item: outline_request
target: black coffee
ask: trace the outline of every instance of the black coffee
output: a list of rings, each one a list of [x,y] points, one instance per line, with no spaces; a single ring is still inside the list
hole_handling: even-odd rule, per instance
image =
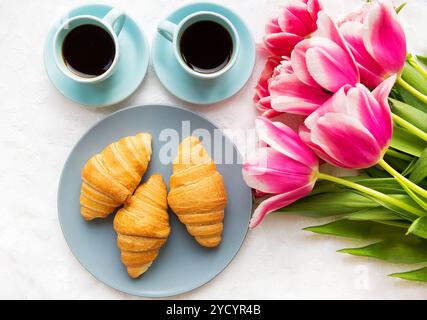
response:
[[[114,60],[115,54],[115,46],[114,41],[108,32],[102,28],[97,26],[88,24],[79,26],[69,32],[65,38],[63,43],[62,52],[63,57],[66,64],[70,70],[78,75],[85,77],[95,77],[100,75],[107,71],[111,66]]]
[[[217,72],[226,66],[232,57],[233,49],[232,39],[228,31],[218,23],[210,21],[201,21],[193,24],[186,29],[183,33],[180,40],[180,51],[183,59],[188,66],[194,71],[207,74]]]

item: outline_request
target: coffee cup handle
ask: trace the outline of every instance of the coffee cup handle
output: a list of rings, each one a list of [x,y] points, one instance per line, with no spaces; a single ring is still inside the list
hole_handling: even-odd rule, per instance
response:
[[[125,20],[125,14],[120,10],[114,8],[108,12],[104,17],[102,20],[107,24],[111,26],[117,36],[119,35],[123,27]]]
[[[174,35],[176,31],[177,27],[177,25],[169,21],[165,20],[161,22],[160,22],[157,28],[159,33],[164,37],[171,42],[173,42]]]

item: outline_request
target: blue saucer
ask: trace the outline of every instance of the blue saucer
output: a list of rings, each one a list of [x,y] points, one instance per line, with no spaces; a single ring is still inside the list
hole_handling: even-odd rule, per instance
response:
[[[95,84],[86,84],[75,82],[64,75],[57,66],[53,54],[53,38],[60,23],[56,23],[49,32],[45,43],[44,58],[45,66],[48,76],[55,87],[66,97],[78,103],[94,107],[101,107],[116,104],[130,96],[140,85],[146,74],[149,62],[149,48],[148,43],[144,35],[134,20],[126,14],[126,20],[122,30],[118,38],[120,46],[120,58],[117,68],[112,76],[103,82]],[[92,15],[101,18],[113,7],[101,4],[81,6],[70,11],[66,16],[67,18],[79,15]]]
[[[218,102],[231,97],[241,89],[250,77],[255,63],[255,44],[248,28],[242,20],[231,10],[217,4],[209,3],[195,3],[181,7],[169,15],[166,19],[178,24],[182,19],[191,14],[198,11],[210,11],[218,13],[229,19],[235,26],[240,38],[240,49],[238,58],[236,63],[231,70],[219,78],[212,80],[202,80],[193,78],[182,69],[175,57],[172,44],[157,32],[154,38],[152,52],[154,69],[157,75],[164,87],[177,97],[185,101],[196,104],[210,104]]]

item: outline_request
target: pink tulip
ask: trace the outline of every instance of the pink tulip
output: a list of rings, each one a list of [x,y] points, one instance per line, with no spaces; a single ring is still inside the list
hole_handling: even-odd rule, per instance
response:
[[[257,198],[262,198],[266,196],[268,196],[268,194],[261,191],[255,189],[254,192],[254,197]]]
[[[270,20],[266,26],[266,35],[264,39],[265,46],[273,55],[282,56],[290,56],[291,53],[296,44],[298,43],[315,31],[317,27],[316,22],[318,13],[322,10],[319,0],[290,0],[282,7],[278,17]]]
[[[258,206],[253,215],[251,222],[250,227],[254,228],[259,225],[266,215],[294,202],[310,193],[317,178],[318,168],[318,160],[315,154],[302,142],[297,133],[282,123],[274,123],[267,119],[260,117],[256,121],[256,129],[260,139],[268,146],[262,147],[254,153],[248,156],[243,166],[243,176],[247,184],[251,187],[257,190],[257,194],[267,194],[271,195]]]
[[[271,101],[269,89],[269,84],[270,80],[273,75],[275,69],[280,63],[281,57],[272,56],[268,58],[264,68],[260,76],[258,83],[256,87],[256,91],[255,95],[253,99],[257,108],[262,114],[264,116],[269,118],[275,116],[279,114],[279,112],[277,112],[271,108]]]
[[[354,169],[361,169],[370,167],[378,163],[389,146],[392,136],[393,128],[390,108],[388,104],[388,96],[396,80],[396,75],[393,75],[380,84],[372,93],[362,83],[355,86],[347,85],[340,89],[333,97],[306,119],[300,130],[300,138],[320,157],[324,160],[339,167]]]
[[[404,32],[391,2],[387,0],[381,0],[365,6],[360,12],[349,16],[341,24],[340,29],[356,60],[361,76],[361,82],[370,88],[374,88],[385,79],[395,73],[399,74],[402,70],[406,59],[406,40]]]
[[[331,92],[335,92],[345,85],[354,85],[359,82],[359,73],[354,58],[344,40],[340,32],[334,22],[322,10],[318,15],[317,26],[318,24],[318,30],[312,38],[304,40],[297,44],[291,55],[292,67],[297,78],[302,82],[312,87],[322,88]]]
[[[264,37],[264,43],[267,49],[274,55],[285,56],[289,56],[296,44],[303,40],[305,38],[300,36],[293,34],[274,29],[272,26],[279,28],[277,23],[277,19],[272,19],[269,23],[266,29],[266,34]]]
[[[347,16],[338,22],[338,26],[340,27],[345,23],[351,21],[362,23],[365,19],[369,10],[370,3],[363,3],[361,7],[357,10],[353,12],[348,13]]]
[[[284,112],[303,115],[309,115],[323,104],[331,95],[320,87],[318,86],[311,86],[304,83],[296,76],[292,68],[291,61],[285,58],[282,62],[280,67],[277,67],[272,79],[269,81],[270,105],[272,109],[280,113]]]

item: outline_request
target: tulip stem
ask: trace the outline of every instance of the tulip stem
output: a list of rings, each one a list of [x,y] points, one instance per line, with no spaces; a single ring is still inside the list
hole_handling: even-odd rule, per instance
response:
[[[427,142],[427,133],[426,133],[417,127],[400,117],[395,114],[392,113],[392,118],[395,123],[406,129],[411,133],[423,140]]]
[[[427,79],[427,70],[418,63],[412,56],[413,55],[408,55],[407,60],[411,66],[419,72],[423,77]]]
[[[407,187],[411,190],[425,198],[427,198],[427,191],[410,180],[403,176],[397,171],[382,159],[377,164],[381,166],[381,167],[394,177],[399,183],[404,185]]]
[[[408,83],[400,77],[397,78],[397,83],[410,93],[415,97],[423,102],[427,104],[427,96],[422,93],[413,87]]]
[[[427,214],[423,210],[414,207],[400,200],[387,195],[375,190],[353,182],[337,177],[329,175],[323,173],[319,173],[318,176],[319,179],[327,180],[344,186],[358,191],[377,199],[381,201],[395,206],[407,212],[409,212],[419,217],[425,216]],[[401,216],[405,219],[408,219],[407,215]]]

